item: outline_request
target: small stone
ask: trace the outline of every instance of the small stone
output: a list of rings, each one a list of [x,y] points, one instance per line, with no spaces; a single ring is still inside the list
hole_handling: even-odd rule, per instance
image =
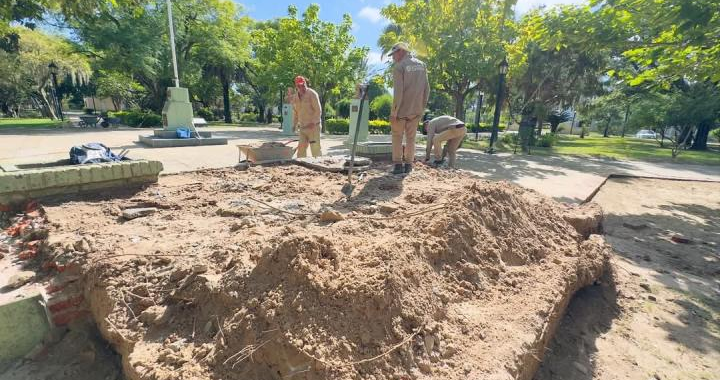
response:
[[[430,362],[426,360],[420,360],[422,361],[418,362],[418,367],[422,373],[428,374],[432,373],[432,366]]]
[[[640,286],[642,288],[649,292],[651,291],[650,285],[647,283],[641,283]]]
[[[692,241],[691,240],[684,237],[676,234],[671,237],[671,241],[682,244],[688,244]]]
[[[653,301],[657,301],[657,298],[653,295],[648,295],[648,300]]]
[[[435,340],[433,336],[428,334],[429,335],[425,335],[424,340],[424,344],[426,352],[429,354],[431,353],[433,349],[435,344]]]
[[[129,220],[135,219],[141,217],[147,216],[156,213],[158,208],[150,207],[148,208],[131,208],[123,210],[122,215],[124,219]]]
[[[77,241],[76,241],[74,245],[74,249],[79,252],[90,253],[91,251],[91,247],[87,239],[83,238]]]
[[[206,273],[208,270],[208,266],[205,264],[195,264],[192,269],[194,274],[199,274]]]
[[[623,227],[634,230],[640,230],[644,229],[648,227],[647,224],[643,223],[633,223],[625,222],[624,224],[623,222]]]
[[[652,261],[650,255],[645,254],[645,255],[642,256],[643,260],[648,262]]]
[[[332,210],[328,210],[323,212],[320,216],[320,221],[325,222],[335,222],[340,221],[346,219],[343,215],[336,211]]]
[[[378,208],[380,212],[386,214],[390,214],[398,210],[398,206],[393,204],[380,204]]]
[[[31,280],[35,276],[35,272],[29,271],[22,271],[12,276],[11,276],[6,285],[7,287],[12,288],[18,288],[22,286]]]
[[[588,370],[585,366],[578,362],[573,362],[573,365],[577,370],[586,375],[588,374]]]
[[[148,308],[141,313],[139,317],[140,321],[148,325],[153,325],[158,324],[166,312],[167,306],[155,305]]]

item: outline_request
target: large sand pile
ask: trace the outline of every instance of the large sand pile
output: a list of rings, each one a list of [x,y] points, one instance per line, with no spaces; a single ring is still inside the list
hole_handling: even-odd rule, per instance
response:
[[[295,167],[277,167],[238,172],[230,170],[210,171],[167,177],[158,186],[113,200],[75,201],[45,208],[55,227],[50,237],[55,250],[83,262],[90,307],[102,333],[122,353],[126,375],[131,379],[352,379],[468,378],[531,379],[572,293],[599,277],[609,254],[600,236],[588,234],[598,229],[599,216],[594,208],[570,209],[533,192],[510,184],[479,181],[464,174],[418,169],[404,181],[371,170],[355,201],[340,200],[341,176]],[[122,222],[120,209],[138,205],[158,207],[153,215]],[[329,208],[341,215],[336,222],[324,222],[314,215]]]

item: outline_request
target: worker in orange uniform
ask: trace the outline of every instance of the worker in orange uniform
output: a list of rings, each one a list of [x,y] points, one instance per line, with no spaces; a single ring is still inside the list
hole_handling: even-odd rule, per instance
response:
[[[292,101],[293,109],[293,120],[295,129],[299,135],[299,142],[297,154],[298,158],[307,157],[307,147],[310,146],[311,153],[313,157],[317,157],[321,155],[320,135],[321,127],[321,105],[317,92],[307,86],[307,79],[301,76],[297,76],[294,81],[297,93]]]
[[[392,160],[394,164],[393,174],[410,173],[415,157],[415,138],[421,117],[424,113],[429,97],[430,91],[426,67],[424,63],[411,55],[407,44],[401,42],[394,45],[389,54],[393,59],[394,63],[393,72],[393,85],[394,91],[393,104],[390,117],[392,136]],[[403,148],[403,136],[406,142]]]

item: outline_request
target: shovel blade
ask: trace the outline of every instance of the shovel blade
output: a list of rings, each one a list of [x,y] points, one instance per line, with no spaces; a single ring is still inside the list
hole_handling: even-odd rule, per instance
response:
[[[352,194],[355,187],[355,186],[350,183],[346,183],[342,188],[341,191],[345,196],[349,198]]]

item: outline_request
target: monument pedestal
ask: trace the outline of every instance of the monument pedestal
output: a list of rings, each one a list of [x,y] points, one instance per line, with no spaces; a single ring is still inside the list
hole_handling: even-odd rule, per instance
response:
[[[227,138],[222,138],[212,137],[211,132],[196,132],[192,122],[193,116],[192,106],[189,100],[189,94],[187,88],[175,87],[169,87],[167,90],[167,99],[164,105],[162,113],[163,129],[154,130],[154,134],[150,136],[139,135],[140,142],[153,148],[194,146],[217,145],[227,145]],[[190,138],[177,138],[177,128],[189,128],[192,132]]]

